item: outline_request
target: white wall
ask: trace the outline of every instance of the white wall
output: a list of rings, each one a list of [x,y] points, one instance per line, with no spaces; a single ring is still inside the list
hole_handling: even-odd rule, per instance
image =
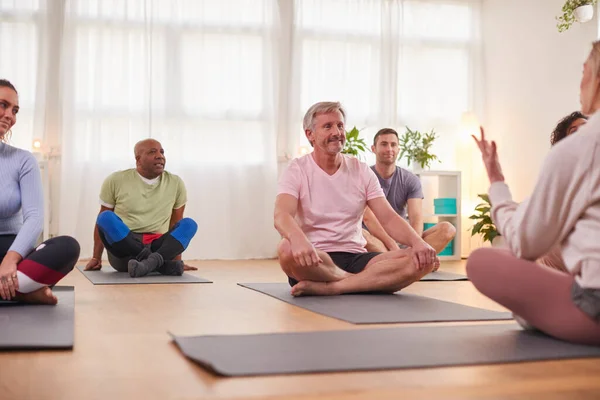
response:
[[[585,24],[576,24],[566,32],[557,33],[555,17],[560,11],[564,0],[483,0],[482,15],[482,26],[485,106],[483,114],[480,118],[490,137],[497,141],[501,160],[507,182],[511,186],[515,200],[521,201],[531,192],[541,165],[550,147],[549,141],[550,135],[558,120],[569,113],[579,109],[579,85],[583,63],[592,43],[597,37],[598,24],[596,19]]]

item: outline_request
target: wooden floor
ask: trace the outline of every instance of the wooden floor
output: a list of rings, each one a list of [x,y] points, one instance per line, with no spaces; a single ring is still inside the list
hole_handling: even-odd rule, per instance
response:
[[[600,359],[594,359],[479,366],[350,373],[338,373],[242,378],[219,378],[186,359],[172,343],[167,331],[183,335],[206,334],[233,334],[371,328],[375,326],[358,326],[309,312],[253,291],[236,286],[236,282],[276,282],[285,280],[274,260],[206,261],[189,263],[200,268],[195,274],[213,280],[213,284],[105,286],[94,286],[76,269],[61,284],[75,286],[75,348],[71,351],[18,352],[0,353],[0,399],[194,399],[217,398],[320,399],[557,399],[600,399]],[[425,282],[412,285],[407,292],[498,310],[502,308],[480,295],[469,282]],[[441,269],[454,272],[464,272],[464,262],[444,263]]]

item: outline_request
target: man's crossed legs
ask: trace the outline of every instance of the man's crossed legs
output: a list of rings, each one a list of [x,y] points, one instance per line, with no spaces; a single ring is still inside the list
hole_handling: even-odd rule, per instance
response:
[[[98,216],[97,223],[100,237],[107,251],[110,264],[117,270],[121,272],[129,272],[130,276],[135,277],[144,276],[154,271],[158,272],[164,275],[183,275],[184,265],[183,261],[173,260],[186,249],[197,230],[197,223],[189,218],[184,218],[174,225],[172,229],[149,243],[145,243],[144,237],[152,238],[159,235],[146,235],[132,232],[113,211],[104,211]]]
[[[443,221],[430,228],[423,232],[422,238],[434,248],[437,253],[441,252],[445,247],[455,236],[456,230],[450,222]],[[370,252],[387,252],[388,250],[382,241],[363,228],[363,235],[367,243],[365,246],[366,250]],[[400,245],[401,249],[406,246]]]
[[[317,249],[317,254],[323,262],[314,267],[306,267],[297,264],[291,252],[291,244],[287,239],[283,239],[278,246],[279,262],[284,272],[291,278],[292,292],[293,296],[312,295],[337,295],[346,293],[373,292],[393,293],[420,279],[438,267],[433,265],[420,269],[414,263],[410,248],[382,253],[335,253],[329,254]],[[448,230],[454,230],[453,225],[449,224],[442,229],[432,231],[422,238],[438,253],[447,245],[454,235],[455,229],[450,237]]]

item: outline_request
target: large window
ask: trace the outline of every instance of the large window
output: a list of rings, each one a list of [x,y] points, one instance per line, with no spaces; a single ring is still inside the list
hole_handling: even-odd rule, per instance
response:
[[[383,127],[394,127],[401,133],[406,125],[422,131],[435,128],[440,136],[437,152],[452,164],[454,156],[446,145],[453,140],[461,113],[471,108],[474,102],[473,89],[475,75],[472,69],[477,45],[474,27],[475,15],[472,2],[456,0],[407,0],[389,1],[297,0],[295,19],[296,56],[301,68],[295,72],[300,78],[298,105],[296,119],[300,121],[305,110],[314,102],[326,100],[339,100],[346,106],[348,113],[348,125],[364,129],[361,134],[370,142],[377,130]],[[297,146],[308,146],[299,122]]]
[[[34,134],[34,112],[36,100],[37,78],[39,72],[38,63],[39,41],[40,27],[43,16],[39,1],[33,0],[0,0],[0,48],[2,52],[0,59],[0,79],[7,79],[15,85],[19,93],[19,100],[21,109],[17,119],[17,123],[12,130],[11,144],[31,150],[31,146]]]
[[[150,135],[160,140],[181,156],[178,161],[194,165],[228,163],[231,158],[250,164],[262,164],[272,155],[266,153],[264,136],[273,134],[271,128],[272,85],[270,51],[275,2],[268,0],[208,0],[162,1],[136,0],[120,1],[92,0],[68,0],[67,20],[74,39],[71,44],[73,59],[73,115],[78,132],[76,140],[87,143],[98,141],[100,147],[124,140],[130,145],[99,155],[104,160],[122,160],[136,141]],[[98,146],[76,146],[87,150],[80,153],[82,161],[90,158]]]
[[[299,128],[299,133],[303,136],[300,122],[305,111],[317,101],[341,101],[345,106],[354,123],[362,126],[374,123],[380,119],[381,101],[380,91],[382,54],[381,31],[382,1],[299,0],[296,7],[295,20],[296,56],[301,69],[297,71],[300,83],[298,90],[300,95],[299,109],[296,116]]]
[[[272,209],[278,173],[289,157],[298,155],[300,146],[308,146],[301,125],[304,112],[316,101],[339,100],[347,107],[349,127],[357,125],[368,142],[380,127],[436,129],[440,136],[435,152],[446,162],[452,160],[454,133],[462,111],[472,109],[477,46],[474,25],[476,0],[0,0],[0,77],[12,80],[20,92],[21,111],[12,143],[31,150],[32,138],[42,138],[50,152],[52,234],[72,234],[82,243],[82,257],[91,256],[91,233],[98,210],[98,191],[108,173],[134,166],[133,147],[138,140],[150,137],[160,140],[167,153],[167,169],[183,178],[188,190],[187,214],[201,223],[197,243],[185,253],[194,258],[239,258],[272,256],[279,238],[272,226]]]
[[[68,64],[61,78],[65,85],[62,108],[78,133],[74,144],[82,161],[89,160],[94,149],[125,141],[130,148],[134,142],[149,135],[167,140],[175,147],[185,143],[184,155],[202,149],[203,156],[194,162],[217,163],[222,160],[222,137],[230,143],[244,143],[229,149],[227,155],[254,165],[267,159],[273,146],[262,146],[264,135],[283,135],[273,131],[279,117],[284,119],[296,148],[307,145],[301,126],[302,113],[314,102],[325,100],[341,100],[348,110],[349,124],[359,126],[369,141],[379,127],[391,126],[401,130],[407,125],[420,130],[435,128],[442,134],[453,131],[461,113],[473,106],[474,54],[476,39],[474,1],[466,0],[119,0],[66,0],[64,40],[62,46],[40,49],[41,25],[46,13],[47,0],[0,0],[0,46],[9,57],[0,58],[0,74],[14,81],[21,93],[22,113],[12,142],[28,149],[34,132],[33,117],[36,101],[39,108],[45,100],[35,82],[45,70],[38,65],[42,51],[51,56],[55,50],[68,55],[62,62]],[[277,44],[277,27],[292,32],[290,46]],[[292,106],[289,113],[274,115],[282,92]],[[126,150],[115,148],[101,157],[113,161],[124,156]],[[291,21],[282,17],[281,6],[293,8]],[[289,76],[289,81],[277,82],[277,76]],[[109,138],[110,142],[99,142],[99,138]]]

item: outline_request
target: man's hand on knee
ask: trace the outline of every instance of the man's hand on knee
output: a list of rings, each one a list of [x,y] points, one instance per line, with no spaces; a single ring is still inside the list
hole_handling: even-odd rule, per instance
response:
[[[422,240],[412,247],[412,253],[413,261],[418,270],[424,270],[428,268],[435,268],[436,262],[439,267],[439,260],[435,251],[429,244]]]
[[[290,238],[291,250],[292,255],[296,265],[304,267],[313,267],[318,265],[324,262],[317,253],[313,245],[304,237],[294,239]]]

